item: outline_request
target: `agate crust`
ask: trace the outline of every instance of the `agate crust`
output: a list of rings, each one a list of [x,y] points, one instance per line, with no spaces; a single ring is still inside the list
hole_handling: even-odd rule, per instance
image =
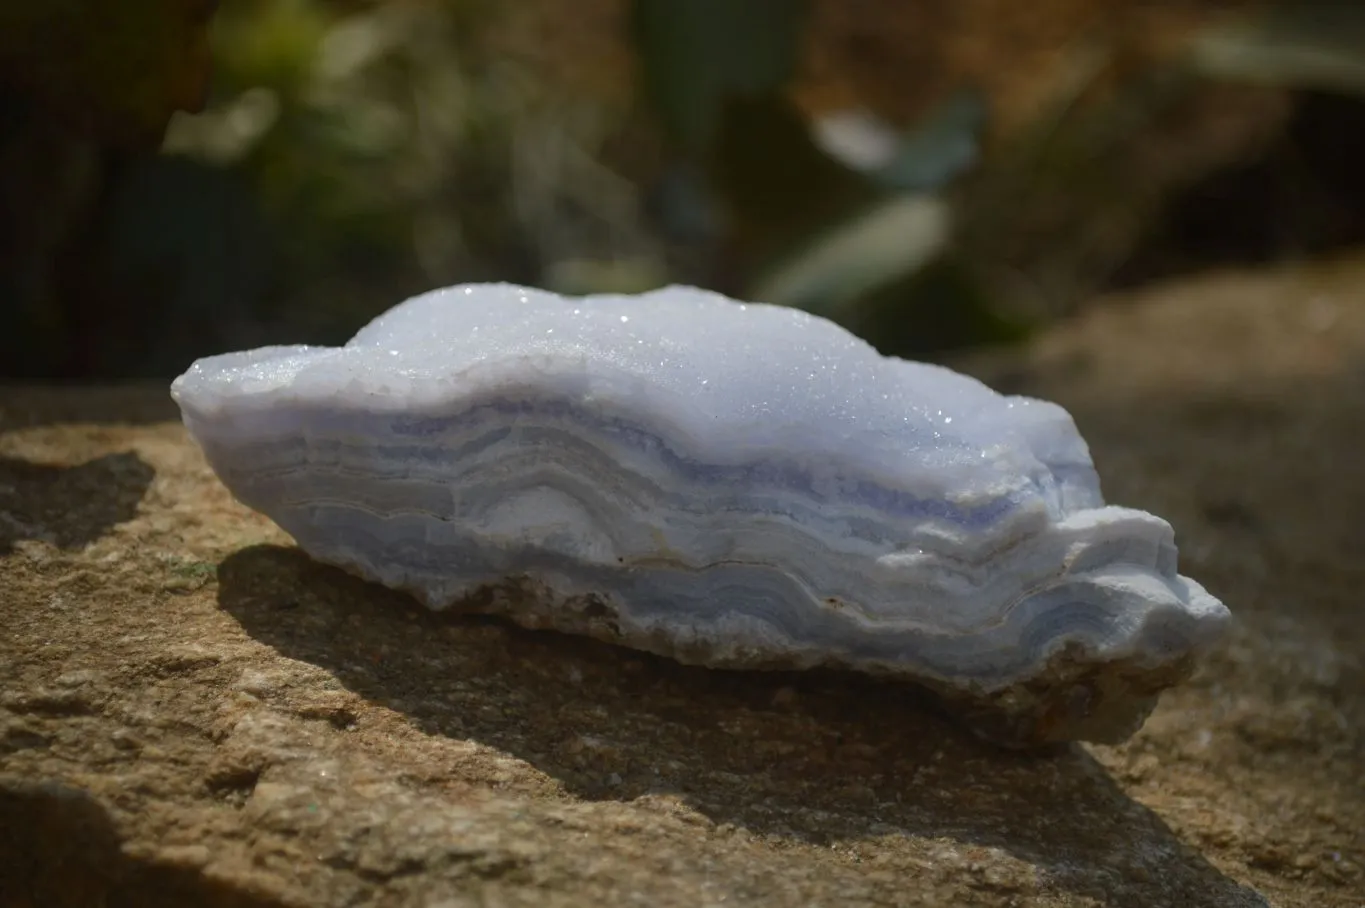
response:
[[[1007,396],[945,368],[886,357],[831,322],[797,311],[675,286],[643,295],[570,298],[512,285],[463,285],[412,298],[371,322],[343,347],[273,347],[200,359],[171,388],[189,431],[236,498],[269,516],[315,558],[420,598],[429,607],[500,613],[525,626],[579,633],[708,667],[744,669],[846,669],[908,681],[930,690],[976,732],[1012,746],[1062,740],[1119,741],[1141,726],[1161,690],[1182,680],[1228,624],[1228,610],[1193,580],[1179,575],[1172,528],[1157,516],[1104,503],[1087,447],[1065,410],[1045,401]]]

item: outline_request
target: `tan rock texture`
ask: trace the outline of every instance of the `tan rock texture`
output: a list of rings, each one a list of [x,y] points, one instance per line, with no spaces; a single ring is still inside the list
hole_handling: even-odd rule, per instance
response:
[[[1001,387],[1056,399],[1071,409],[1093,448],[1110,499],[1163,514],[1176,525],[1184,568],[1232,606],[1238,627],[1191,683],[1168,694],[1145,728],[1126,745],[1005,753],[966,736],[903,688],[846,677],[708,672],[558,634],[525,632],[490,618],[432,616],[408,599],[312,563],[267,521],[231,501],[176,421],[164,388],[0,390],[0,905],[7,906],[874,906],[1285,906],[1358,908],[1365,900],[1365,261],[1290,270],[1216,275],[1107,302],[1022,350],[965,364]]]

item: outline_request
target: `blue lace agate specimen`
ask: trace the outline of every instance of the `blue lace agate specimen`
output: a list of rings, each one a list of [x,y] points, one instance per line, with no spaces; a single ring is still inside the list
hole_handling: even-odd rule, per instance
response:
[[[417,296],[374,320],[343,347],[273,347],[200,359],[171,388],[189,430],[224,483],[243,503],[270,516],[315,558],[412,594],[434,609],[453,607],[504,614],[522,625],[579,633],[706,666],[754,669],[843,668],[913,681],[936,692],[972,729],[1003,744],[1124,739],[1141,725],[1161,690],[1182,680],[1229,622],[1228,610],[1195,582],[1179,575],[1171,526],[1151,514],[1104,504],[1086,445],[1065,410],[1048,402],[1003,395],[946,368],[888,358],[828,320],[679,286],[640,295],[570,298],[511,285],[465,285]]]

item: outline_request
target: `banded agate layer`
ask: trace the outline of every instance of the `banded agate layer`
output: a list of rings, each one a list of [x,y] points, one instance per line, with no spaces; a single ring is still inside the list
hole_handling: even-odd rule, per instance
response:
[[[1047,402],[1003,395],[945,368],[888,358],[828,321],[789,309],[737,301],[678,286],[642,295],[571,298],[509,285],[465,285],[418,296],[383,314],[343,347],[274,347],[201,359],[172,386],[188,428],[225,484],[242,502],[270,516],[315,558],[415,595],[432,608],[461,607],[500,612],[525,625],[581,633],[711,667],[774,669],[837,667],[912,680],[935,691],[980,732],[1011,744],[1064,739],[1118,740],[1141,724],[1161,689],[1180,680],[1228,622],[1227,609],[1179,573],[1171,526],[1149,513],[1105,505],[1086,445],[1065,410]]]

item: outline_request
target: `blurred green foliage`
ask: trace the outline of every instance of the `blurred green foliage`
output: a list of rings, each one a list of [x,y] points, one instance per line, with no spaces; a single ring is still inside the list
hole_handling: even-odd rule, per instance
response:
[[[836,319],[891,352],[922,355],[965,343],[1002,341],[1020,336],[1020,326],[991,310],[983,296],[970,291],[970,277],[958,271],[956,282],[940,280],[952,267],[929,269],[944,253],[951,231],[951,214],[932,196],[973,163],[985,113],[977,95],[961,92],[930,113],[916,130],[879,137],[887,152],[873,160],[845,161],[796,106],[786,91],[795,73],[810,6],[802,0],[761,0],[740,4],[717,0],[634,0],[632,31],[641,60],[642,90],[686,168],[704,177],[691,191],[706,194],[724,223],[719,238],[739,274],[712,276],[725,292],[801,308]],[[825,134],[845,130],[837,122]]]
[[[367,4],[344,10],[318,0],[245,1],[223,8],[215,24],[216,93],[208,112],[172,122],[161,159],[193,161],[206,185],[224,171],[240,176],[253,212],[219,225],[238,260],[221,264],[235,271],[259,272],[266,251],[273,280],[238,319],[259,325],[259,341],[295,336],[334,343],[404,295],[456,280],[505,280],[532,283],[619,283],[631,290],[659,283],[654,240],[641,223],[635,187],[602,161],[601,146],[620,132],[620,115],[589,99],[567,100],[537,80],[525,62],[491,52],[489,36],[509,11],[497,3],[469,0],[419,4]],[[202,236],[198,208],[211,193],[191,190],[146,202],[190,236]],[[576,264],[594,258],[621,264],[616,270]]]
[[[1208,75],[1276,86],[1289,86],[1365,94],[1365,6],[1353,0],[1301,0],[1269,6],[1263,13],[1238,19],[1200,35],[1193,48],[1192,61],[1195,68]]]
[[[0,7],[0,184],[10,221],[0,224],[0,289],[7,301],[0,351],[12,375],[166,375],[206,352],[278,341],[336,342],[404,295],[459,280],[508,280],[573,292],[637,290],[676,280],[809,309],[840,321],[888,351],[927,357],[953,347],[1018,339],[1035,320],[1066,312],[1116,274],[1168,199],[1170,182],[1134,180],[1131,173],[1153,173],[1148,139],[1215,79],[1354,89],[1365,55],[1365,8],[1315,1],[1240,17],[1196,37],[1183,58],[1124,77],[1100,104],[1082,103],[1107,61],[1089,47],[1074,49],[1069,78],[1038,104],[1031,125],[986,148],[990,101],[966,84],[906,127],[855,108],[810,115],[793,101],[792,81],[807,39],[813,0],[631,0],[620,27],[636,58],[634,92],[577,93],[548,67],[560,35],[508,43],[520,20],[552,10],[485,0],[235,0],[215,13],[213,0],[93,0],[50,3]],[[190,116],[203,100],[210,40],[216,79],[206,110]],[[125,151],[165,132],[161,155]]]

